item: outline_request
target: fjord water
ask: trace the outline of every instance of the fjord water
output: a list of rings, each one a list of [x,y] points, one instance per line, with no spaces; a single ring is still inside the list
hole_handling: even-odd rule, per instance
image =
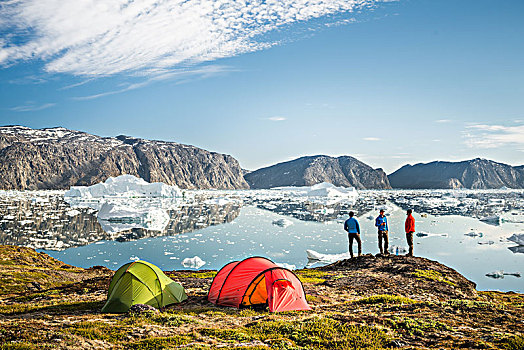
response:
[[[72,265],[86,267],[101,265],[114,269],[133,259],[142,259],[152,262],[164,270],[187,269],[181,264],[185,258],[200,257],[205,263],[200,269],[218,269],[230,261],[242,259],[249,256],[265,256],[276,262],[301,268],[314,265],[308,264],[306,249],[325,254],[338,254],[347,252],[348,246],[347,234],[343,230],[343,218],[324,222],[304,221],[253,206],[242,206],[239,215],[229,222],[177,235],[156,237],[123,242],[103,241],[59,251],[44,251],[52,256]],[[485,276],[490,272],[500,270],[507,272],[523,272],[524,254],[509,250],[514,244],[505,239],[513,234],[524,232],[524,223],[506,222],[499,226],[490,225],[473,218],[455,215],[421,217],[418,213],[414,213],[417,231],[431,234],[424,237],[415,236],[415,255],[438,261],[453,268],[476,283],[479,290],[524,291],[524,279],[512,276],[496,279]],[[377,236],[373,218],[377,215],[376,210],[359,215],[363,242],[363,253],[378,254]],[[404,230],[405,211],[389,203],[390,246],[406,247]],[[287,219],[289,226],[282,227],[272,223],[280,219]],[[472,236],[471,232],[483,235]]]

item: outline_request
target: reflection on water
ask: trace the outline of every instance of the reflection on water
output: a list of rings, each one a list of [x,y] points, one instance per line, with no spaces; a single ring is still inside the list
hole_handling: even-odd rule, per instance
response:
[[[150,198],[110,198],[94,200],[71,199],[66,204],[61,191],[44,191],[30,192],[0,191],[0,243],[27,246],[42,249],[67,263],[84,267],[104,265],[114,269],[132,259],[139,258],[149,260],[167,270],[187,268],[181,262],[198,256],[205,262],[205,268],[218,269],[228,262],[253,255],[263,255],[287,266],[305,267],[308,263],[306,251],[310,250],[327,256],[347,253],[347,236],[341,227],[350,210],[355,212],[361,224],[364,253],[378,253],[374,220],[379,208],[385,208],[391,225],[390,244],[393,253],[402,253],[406,247],[403,229],[406,208],[414,208],[417,228],[415,254],[437,260],[456,269],[478,284],[480,289],[523,290],[524,279],[513,276],[497,279],[490,278],[485,275],[495,271],[516,272],[524,266],[524,246],[506,240],[510,235],[524,233],[524,191],[360,191],[358,199],[349,201],[316,200],[302,196],[294,196],[284,191],[261,190],[257,191],[193,191],[182,199]],[[498,217],[499,226],[490,225],[490,220],[479,221],[492,216]]]
[[[164,200],[124,199],[129,208],[138,208],[138,212],[131,210],[124,216],[106,216],[102,219],[96,213],[106,203],[98,201],[75,201],[71,206],[63,200],[63,192],[58,191],[20,192],[7,191],[0,195],[0,244],[25,246],[37,249],[54,250],[61,250],[73,247],[86,245],[100,241],[113,240],[121,242],[149,237],[180,234],[223,223],[230,222],[239,215],[239,205],[232,203],[220,206],[201,202],[195,203],[175,203]],[[155,221],[159,215],[153,215],[157,210],[165,212],[164,225],[158,226]],[[128,206],[131,202],[135,206]]]

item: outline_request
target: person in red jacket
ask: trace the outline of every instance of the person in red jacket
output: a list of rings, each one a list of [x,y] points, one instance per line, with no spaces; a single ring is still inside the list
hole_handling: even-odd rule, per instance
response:
[[[407,242],[409,247],[409,251],[407,255],[408,256],[413,256],[413,235],[415,231],[415,220],[413,216],[412,215],[412,210],[408,208],[407,213],[407,217],[405,223],[405,229]]]

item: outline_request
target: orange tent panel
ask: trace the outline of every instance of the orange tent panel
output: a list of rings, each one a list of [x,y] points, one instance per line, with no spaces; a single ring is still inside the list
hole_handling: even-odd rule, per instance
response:
[[[262,304],[267,304],[271,312],[295,310],[311,310],[307,303],[303,287],[297,276],[291,271],[278,266],[270,260],[262,257],[251,257],[239,262],[233,262],[226,265],[216,274],[208,293],[208,300],[218,305],[238,307]]]

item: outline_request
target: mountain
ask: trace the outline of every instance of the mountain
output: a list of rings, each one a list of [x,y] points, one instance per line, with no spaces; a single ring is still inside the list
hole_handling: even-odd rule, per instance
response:
[[[356,159],[349,156],[333,157],[322,155],[315,156],[306,156],[290,161],[281,163],[254,171],[244,176],[251,188],[267,188],[287,186],[309,186],[323,182],[328,182],[338,186],[343,186],[347,187],[352,186],[358,189],[386,189],[391,188],[386,175],[382,169],[375,169]]]
[[[502,187],[513,188],[524,188],[524,166],[515,167],[505,164],[496,162],[489,160],[477,158],[477,159],[458,162],[449,162],[437,161],[425,164],[421,163],[414,165],[406,165],[396,171],[388,176],[390,183],[393,188],[401,188],[420,189],[429,188],[434,189],[441,188],[445,189],[454,188],[485,189],[497,189]]]
[[[207,151],[196,147],[173,142],[153,141],[125,136],[111,137],[101,137],[82,132],[59,128],[33,129],[21,126],[0,126],[0,189],[34,190],[41,189],[66,189],[73,185],[91,185],[105,180],[109,177],[127,174],[138,176],[149,182],[162,182],[172,185],[176,185],[183,189],[245,189],[249,187],[243,177],[242,170],[237,160],[231,156]]]

